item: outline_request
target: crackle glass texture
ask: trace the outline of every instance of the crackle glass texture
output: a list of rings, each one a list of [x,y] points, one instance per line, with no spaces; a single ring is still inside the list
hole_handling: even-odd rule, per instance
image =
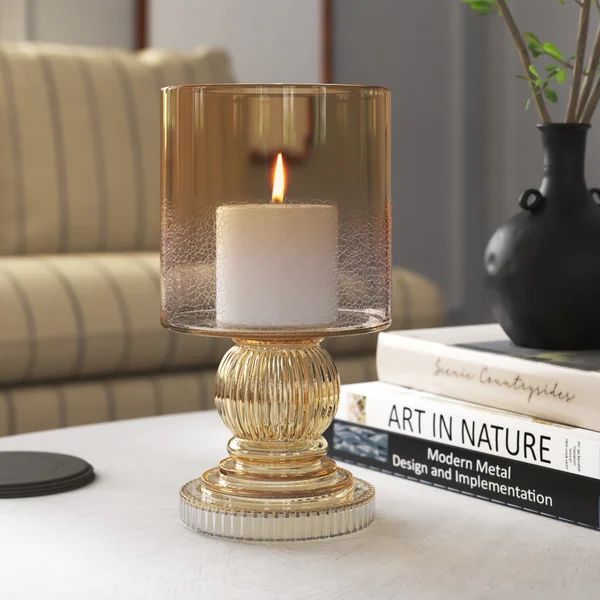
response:
[[[239,85],[176,86],[163,89],[161,148],[162,161],[161,220],[161,320],[165,326],[184,332],[245,337],[285,337],[334,335],[372,331],[388,326],[390,318],[391,226],[390,189],[390,93],[385,88],[343,85]],[[291,205],[308,205],[307,213],[299,206],[290,221],[281,211],[282,225],[261,227],[260,205],[271,205],[275,160],[281,152],[286,171],[285,209],[292,213]],[[259,245],[267,254],[264,268],[272,273],[255,272]],[[225,208],[231,205],[247,206],[251,211],[241,220]],[[275,316],[280,303],[288,303],[290,310],[281,309],[283,315],[297,316],[298,322]],[[254,320],[263,301],[266,323]],[[220,319],[218,315],[235,315],[238,308],[245,317]],[[231,239],[218,241],[218,231],[225,231]],[[317,314],[315,323],[303,314]],[[280,255],[280,264],[272,259],[273,254]],[[233,307],[226,306],[230,293]],[[289,274],[298,271],[297,280]],[[281,278],[274,266],[281,267]],[[274,324],[267,322],[272,313]]]

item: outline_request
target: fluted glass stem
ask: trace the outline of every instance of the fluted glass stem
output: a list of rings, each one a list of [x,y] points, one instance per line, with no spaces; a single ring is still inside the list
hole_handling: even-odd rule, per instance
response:
[[[334,417],[339,399],[339,377],[336,367],[328,353],[320,347],[318,339],[288,341],[235,340],[236,344],[225,355],[218,369],[215,400],[218,412],[234,436],[228,443],[229,457],[181,489],[182,520],[192,528],[208,533],[246,539],[306,539],[350,533],[369,524],[374,515],[372,486],[354,478],[347,470],[339,468],[334,461],[326,456],[327,444],[322,435]],[[301,532],[292,525],[275,534],[269,519],[299,519],[303,524]],[[234,529],[244,522],[245,533],[235,534]]]

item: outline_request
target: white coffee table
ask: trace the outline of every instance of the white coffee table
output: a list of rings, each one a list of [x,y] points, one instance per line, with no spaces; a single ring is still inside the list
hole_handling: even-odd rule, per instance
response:
[[[243,543],[196,535],[179,524],[177,513],[178,487],[223,456],[227,433],[214,411],[127,421],[0,438],[0,449],[47,450],[78,455],[92,463],[98,474],[97,482],[85,488],[53,496],[0,501],[0,599],[141,599],[200,598],[210,600],[245,599],[370,599],[430,597],[485,598],[600,598],[600,533],[354,467],[355,473],[377,485],[379,517],[367,531],[336,539],[293,543]]]

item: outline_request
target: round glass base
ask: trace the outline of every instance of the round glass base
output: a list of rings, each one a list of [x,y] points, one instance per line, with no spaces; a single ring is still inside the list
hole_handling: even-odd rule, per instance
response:
[[[276,507],[269,506],[264,509],[237,509],[230,504],[221,503],[215,498],[207,499],[203,489],[203,480],[199,478],[184,485],[180,492],[180,518],[185,525],[194,531],[220,537],[251,541],[295,541],[328,538],[352,533],[365,528],[373,521],[375,514],[375,491],[372,485],[360,479],[355,479],[353,492],[339,499],[331,498],[321,506],[297,510],[298,506],[292,498],[287,504]]]

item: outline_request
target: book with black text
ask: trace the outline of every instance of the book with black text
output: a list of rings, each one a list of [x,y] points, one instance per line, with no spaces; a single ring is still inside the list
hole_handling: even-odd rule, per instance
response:
[[[552,421],[600,431],[600,351],[582,351],[558,352],[521,348],[513,345],[498,325],[477,325],[471,326],[384,332],[379,335],[377,353],[377,373],[381,381],[533,416]]]
[[[600,433],[548,423],[541,423],[526,417],[464,403],[378,382],[343,386],[339,408],[333,423],[326,433],[331,457],[441,488],[598,529],[600,505]],[[507,433],[513,438],[507,449],[505,443]],[[527,432],[528,452],[522,447]],[[515,443],[519,432],[520,452]],[[489,433],[499,431],[497,440]]]

